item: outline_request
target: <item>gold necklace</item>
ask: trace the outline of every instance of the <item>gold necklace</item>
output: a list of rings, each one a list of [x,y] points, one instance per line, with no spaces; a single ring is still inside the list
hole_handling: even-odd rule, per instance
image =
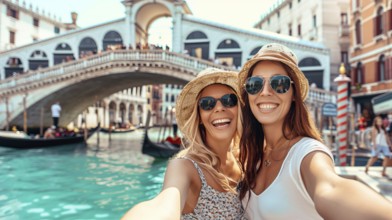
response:
[[[264,150],[264,153],[266,153],[267,149],[270,149],[270,154],[268,155],[271,155],[271,159],[275,161],[276,162],[283,160],[286,157],[280,158],[282,159],[277,160],[272,157],[272,152],[279,150],[281,150],[289,148],[291,139],[288,139],[286,142],[287,145],[284,147],[279,147],[275,149],[269,148],[266,146]],[[265,167],[269,167],[272,163],[270,159],[268,158],[270,157],[266,157],[264,160],[264,165]]]

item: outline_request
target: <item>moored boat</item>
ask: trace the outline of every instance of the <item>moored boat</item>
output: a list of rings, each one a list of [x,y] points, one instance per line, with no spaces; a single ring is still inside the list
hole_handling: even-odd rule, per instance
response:
[[[74,144],[85,143],[85,139],[84,135],[79,133],[72,136],[68,136],[51,138],[45,139],[47,138],[35,138],[29,136],[23,132],[17,132],[17,133],[10,131],[0,131],[0,147],[16,148],[20,149],[43,148]],[[87,138],[91,136],[96,132],[99,127],[96,127],[88,132]]]
[[[180,148],[180,147],[170,143],[169,142],[155,143],[150,140],[148,136],[148,131],[146,130],[144,137],[142,149],[142,153],[153,157],[160,158],[168,158],[179,152]]]
[[[145,129],[145,131],[142,148],[142,153],[153,157],[160,158],[168,158],[172,156],[180,151],[180,146],[178,146],[167,141],[165,141],[161,143],[156,143],[150,140],[149,136],[148,135],[148,129],[150,121],[151,114],[150,111],[148,111]]]
[[[107,128],[101,128],[100,131],[104,133],[126,133],[135,131],[137,129],[134,127],[130,127],[132,128],[116,128],[111,130]]]

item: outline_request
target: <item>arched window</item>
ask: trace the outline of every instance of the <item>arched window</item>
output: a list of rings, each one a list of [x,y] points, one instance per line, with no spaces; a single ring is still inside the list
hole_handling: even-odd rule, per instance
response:
[[[119,49],[123,46],[123,41],[121,35],[116,31],[110,31],[106,33],[103,40],[103,49],[106,50],[109,48],[110,50],[114,50]]]
[[[82,58],[85,56],[87,56],[92,55],[97,53],[97,45],[94,39],[90,37],[87,37],[83,38],[79,45],[79,57]]]
[[[39,68],[44,68],[49,66],[49,63],[48,58],[45,52],[40,50],[35,50],[31,55],[29,59],[29,69],[31,70],[35,70]]]
[[[69,44],[65,43],[61,43],[56,46],[54,54],[54,64],[58,64],[64,62],[68,62],[74,60],[75,60],[74,53],[73,55],[72,49]]]
[[[363,73],[362,75],[363,70],[362,69],[362,65],[360,61],[357,65],[356,72],[356,81],[358,84],[362,84],[363,82]]]
[[[377,10],[377,14],[375,20],[375,36],[377,36],[383,33],[384,32],[384,28],[383,13],[383,8],[381,7],[380,6]]]
[[[321,66],[321,64],[316,58],[310,57],[308,57],[303,59],[299,62],[298,66],[299,64],[299,67],[303,67],[316,66]]]
[[[8,58],[7,62],[4,68],[5,70],[5,75],[6,79],[8,77],[15,76],[24,72],[23,64],[20,58],[16,57],[11,57],[9,58]]]
[[[381,55],[378,62],[378,77],[379,81],[383,81],[386,80],[385,62],[385,56],[383,55]]]
[[[187,38],[187,40],[194,39],[207,39],[207,38],[206,34],[200,31],[195,31],[191,33],[187,36],[186,40]]]
[[[356,44],[360,44],[362,43],[361,40],[361,21],[359,20],[357,20],[355,24],[355,30]]]
[[[261,48],[263,46],[259,46],[255,48],[251,51],[250,56],[254,56]]]
[[[239,44],[234,40],[230,39],[225,39],[227,40],[223,40],[218,46],[218,49],[222,49],[235,48],[240,48]]]

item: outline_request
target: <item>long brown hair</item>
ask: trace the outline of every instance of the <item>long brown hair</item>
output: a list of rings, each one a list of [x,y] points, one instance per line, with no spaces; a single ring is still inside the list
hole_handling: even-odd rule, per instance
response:
[[[386,128],[385,128],[382,120],[383,120],[381,116],[376,116],[373,121],[373,126],[377,131],[377,133],[380,133],[380,129],[382,129],[386,134]],[[381,126],[378,126],[377,123],[377,119],[381,120]]]
[[[242,105],[242,126],[243,130],[240,142],[240,153],[239,158],[244,174],[244,178],[241,185],[240,192],[240,198],[243,199],[246,193],[255,187],[257,174],[262,168],[262,163],[264,143],[265,138],[262,124],[257,121],[250,108],[248,95],[241,84],[241,97],[244,101],[244,105]],[[321,141],[321,136],[312,119],[304,101],[301,98],[300,94],[299,82],[293,70],[283,63],[276,61],[270,61],[282,66],[294,82],[292,85],[294,101],[292,103],[288,113],[286,115],[282,129],[282,133],[285,134],[288,129],[291,133],[291,137],[284,137],[287,139],[292,139],[299,136],[308,137]],[[255,67],[260,61],[259,61],[250,68],[246,77],[251,77]]]

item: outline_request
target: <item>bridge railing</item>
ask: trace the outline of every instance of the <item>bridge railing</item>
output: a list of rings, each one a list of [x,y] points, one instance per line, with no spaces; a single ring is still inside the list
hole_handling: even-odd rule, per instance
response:
[[[317,88],[310,88],[307,100],[307,102],[317,104],[321,104],[331,102],[329,103],[334,103],[336,104],[337,93],[335,92],[328,91]]]
[[[192,69],[196,73],[208,67],[228,68],[224,66],[215,64],[211,62],[186,55],[160,50],[118,50],[116,51],[111,51],[77,60],[61,64],[46,68],[40,69],[12,77],[7,78],[1,81],[0,86],[0,91],[44,79],[57,76],[91,67],[113,61],[131,60],[138,61],[164,61],[172,63],[188,69]]]

